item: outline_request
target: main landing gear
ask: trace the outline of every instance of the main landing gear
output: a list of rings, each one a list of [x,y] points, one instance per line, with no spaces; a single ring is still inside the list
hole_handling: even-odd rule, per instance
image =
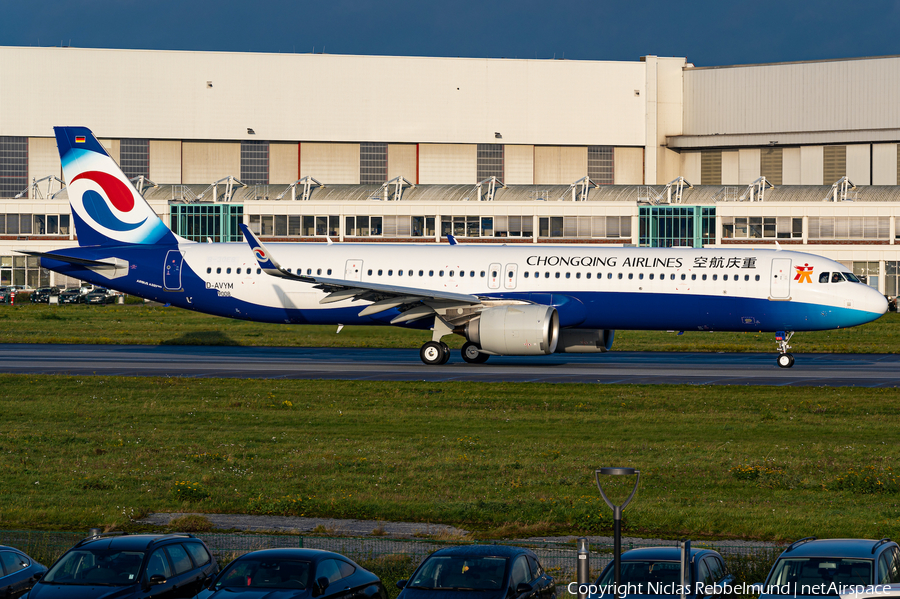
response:
[[[438,341],[429,341],[422,346],[420,350],[420,359],[427,365],[441,365],[447,363],[450,358],[450,349],[445,343]]]
[[[464,361],[471,364],[481,364],[486,362],[489,358],[489,354],[481,353],[480,348],[476,343],[468,342],[462,346],[461,354]]]
[[[785,332],[779,330],[776,334],[776,341],[778,345],[778,349],[779,355],[777,359],[778,366],[782,368],[789,368],[793,366],[794,362],[794,358],[792,354],[787,351],[791,349],[789,342],[795,332],[791,331]]]

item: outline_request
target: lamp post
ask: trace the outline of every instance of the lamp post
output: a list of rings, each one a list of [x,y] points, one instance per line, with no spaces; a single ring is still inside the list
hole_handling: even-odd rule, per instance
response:
[[[621,573],[621,516],[624,509],[632,500],[637,490],[640,479],[640,472],[632,468],[607,467],[595,470],[595,475],[596,483],[602,497],[609,507],[613,510],[614,522],[614,571],[615,599],[619,599],[619,589]],[[636,475],[634,486],[630,494],[622,504],[618,505],[614,504],[607,496],[603,489],[600,479],[600,475],[607,476],[632,476]]]

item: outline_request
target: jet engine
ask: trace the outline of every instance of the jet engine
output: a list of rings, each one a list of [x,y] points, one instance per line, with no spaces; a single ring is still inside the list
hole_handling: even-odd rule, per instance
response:
[[[611,350],[613,343],[615,334],[615,330],[600,329],[562,329],[559,333],[559,339],[556,349],[556,353],[603,353]]]
[[[539,355],[550,354],[556,352],[559,330],[559,319],[556,309],[551,306],[535,304],[508,305],[485,308],[479,316],[466,324],[464,333],[467,339],[480,347],[483,352],[495,355]]]

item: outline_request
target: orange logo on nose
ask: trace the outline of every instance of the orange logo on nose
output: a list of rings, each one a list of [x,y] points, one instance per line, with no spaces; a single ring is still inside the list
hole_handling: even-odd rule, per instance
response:
[[[808,263],[805,263],[804,266],[795,266],[797,273],[794,280],[800,283],[812,283],[811,276],[814,267],[808,265]]]

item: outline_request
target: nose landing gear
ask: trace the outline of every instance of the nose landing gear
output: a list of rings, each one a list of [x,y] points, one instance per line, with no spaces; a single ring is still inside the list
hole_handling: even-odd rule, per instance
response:
[[[794,362],[794,358],[792,354],[787,351],[791,349],[789,342],[795,332],[792,331],[778,331],[776,334],[776,342],[778,345],[778,349],[779,355],[777,359],[778,366],[782,368],[789,368],[793,366]]]

